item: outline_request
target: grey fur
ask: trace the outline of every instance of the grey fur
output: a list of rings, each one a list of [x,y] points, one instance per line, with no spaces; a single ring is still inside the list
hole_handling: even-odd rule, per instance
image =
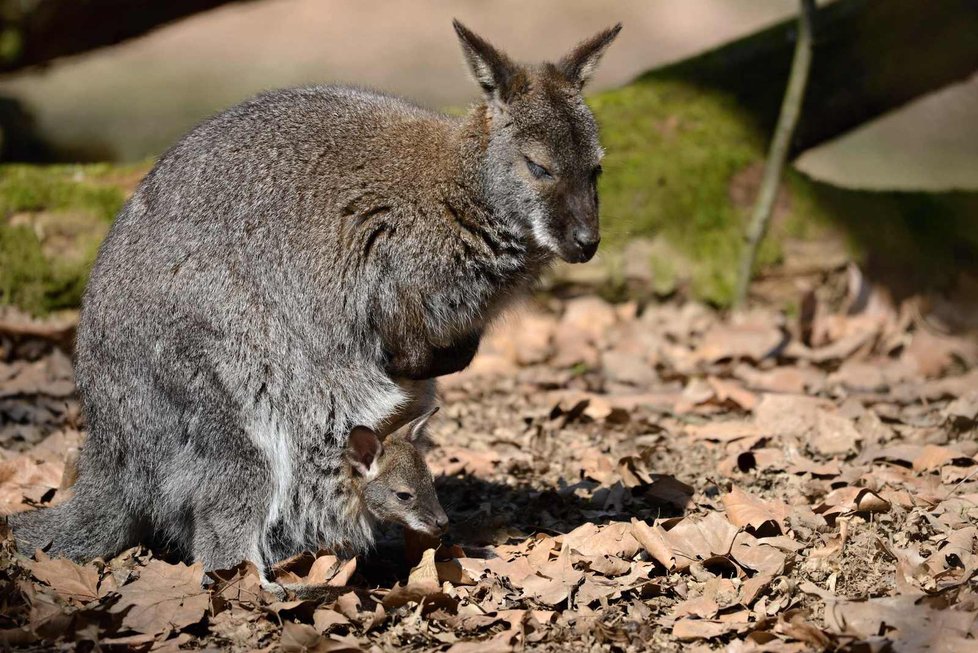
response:
[[[359,89],[326,86],[270,92],[238,105],[200,125],[162,156],[125,206],[103,244],[90,279],[78,332],[76,376],[90,429],[72,499],[57,507],[13,518],[14,535],[28,549],[50,543],[50,552],[80,559],[109,555],[140,540],[166,541],[209,569],[232,566],[245,558],[259,565],[329,542],[347,541],[354,550],[370,543],[341,508],[349,491],[343,475],[346,436],[359,423],[386,434],[429,409],[436,377],[467,366],[489,321],[532,284],[556,255],[573,262],[590,259],[598,242],[596,175],[601,154],[594,119],[584,103],[574,70],[589,72],[614,34],[586,41],[556,65],[520,66],[456,23],[464,52],[486,96],[461,120],[434,113],[393,97]]]

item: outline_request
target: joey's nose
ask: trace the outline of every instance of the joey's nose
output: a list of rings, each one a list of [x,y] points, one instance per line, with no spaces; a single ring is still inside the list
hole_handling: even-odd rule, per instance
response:
[[[434,516],[434,525],[436,529],[439,533],[444,533],[447,529],[449,521],[448,516],[443,512]]]
[[[574,240],[581,253],[583,261],[590,260],[596,252],[600,241],[600,237],[598,233],[589,229],[579,229],[574,232]]]

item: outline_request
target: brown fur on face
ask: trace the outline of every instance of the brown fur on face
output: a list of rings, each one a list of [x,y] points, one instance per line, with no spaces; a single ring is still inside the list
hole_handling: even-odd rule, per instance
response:
[[[474,77],[486,93],[490,118],[490,148],[500,178],[510,177],[510,184],[500,181],[511,201],[520,203],[516,211],[525,214],[537,245],[570,262],[585,262],[595,254],[600,239],[596,180],[601,173],[600,161],[603,155],[594,118],[584,102],[581,91],[602,55],[621,29],[619,24],[581,43],[559,62],[528,66],[518,64],[456,21],[455,26]]]
[[[360,426],[351,431],[348,449],[351,475],[354,489],[360,498],[364,509],[374,518],[380,521],[398,523],[415,531],[435,536],[442,534],[447,527],[448,519],[438,500],[430,471],[425,461],[423,452],[425,443],[424,426],[436,409],[404,428],[390,435],[382,442],[373,430]]]

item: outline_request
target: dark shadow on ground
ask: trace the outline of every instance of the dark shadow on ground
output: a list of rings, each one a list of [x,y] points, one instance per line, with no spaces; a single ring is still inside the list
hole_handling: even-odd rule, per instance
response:
[[[653,484],[629,489],[618,484],[607,488],[589,480],[543,488],[525,483],[508,484],[472,476],[443,476],[436,479],[436,488],[442,504],[450,518],[449,532],[443,537],[443,544],[460,546],[469,557],[488,557],[488,546],[517,542],[538,533],[555,536],[569,532],[586,523],[602,524],[617,521],[681,517],[691,497],[677,490],[662,498],[661,486],[682,487],[672,477],[659,476]],[[406,580],[411,567],[407,560],[401,528],[385,526],[380,529],[376,548],[365,556],[357,571],[367,586],[389,586],[394,582]],[[587,490],[591,497],[581,497],[575,490]]]

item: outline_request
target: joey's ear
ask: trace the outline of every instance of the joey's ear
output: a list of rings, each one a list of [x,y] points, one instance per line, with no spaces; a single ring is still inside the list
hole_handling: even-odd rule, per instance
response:
[[[355,470],[362,476],[368,476],[376,461],[383,451],[382,443],[376,433],[370,428],[363,426],[357,426],[351,431],[348,441],[348,455]]]
[[[409,426],[407,437],[408,440],[413,443],[417,443],[424,432],[424,428],[431,417],[439,411],[440,407],[436,406],[425,414],[411,422]]]
[[[453,25],[460,41],[465,58],[475,79],[488,97],[506,103],[521,88],[525,77],[520,67],[485,40],[464,26],[456,18]]]
[[[590,78],[599,61],[608,47],[616,37],[623,26],[619,23],[614,26],[603,31],[579,44],[567,55],[557,63],[557,67],[566,78],[580,87],[584,86]]]

